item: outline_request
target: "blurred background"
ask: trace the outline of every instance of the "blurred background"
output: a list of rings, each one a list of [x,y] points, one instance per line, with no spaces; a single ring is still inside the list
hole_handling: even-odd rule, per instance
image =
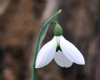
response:
[[[61,14],[58,19],[59,24],[62,26],[65,38],[67,39],[75,45],[82,53],[84,57],[86,62],[86,66],[81,66],[73,63],[72,67],[68,68],[62,68],[60,67],[53,61],[47,66],[38,70],[38,72],[39,80],[100,80],[100,0],[0,0],[0,80],[32,80],[32,60],[34,53],[34,48],[36,41],[37,35],[41,27],[48,18],[53,14],[60,9],[62,9],[63,10]],[[46,37],[43,44],[52,39],[53,35],[53,27],[50,27],[50,28]]]

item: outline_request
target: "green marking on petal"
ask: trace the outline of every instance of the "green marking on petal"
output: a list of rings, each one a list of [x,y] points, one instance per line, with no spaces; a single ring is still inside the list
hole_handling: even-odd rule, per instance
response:
[[[63,33],[61,26],[57,23],[54,30],[54,35],[57,36],[61,36]]]
[[[56,52],[60,51],[58,50],[62,51],[60,47],[60,44],[58,42],[57,45]]]

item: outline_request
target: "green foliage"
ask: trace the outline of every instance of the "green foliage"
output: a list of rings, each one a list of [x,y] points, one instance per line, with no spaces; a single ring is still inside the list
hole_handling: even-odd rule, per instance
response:
[[[48,19],[42,27],[38,35],[38,36],[35,49],[34,53],[33,64],[32,74],[32,78],[33,80],[37,80],[37,69],[35,69],[35,64],[37,55],[40,49],[42,43],[45,37],[49,27],[55,20],[56,22],[56,20],[58,16],[61,12],[61,10],[60,10],[53,15],[53,16]]]

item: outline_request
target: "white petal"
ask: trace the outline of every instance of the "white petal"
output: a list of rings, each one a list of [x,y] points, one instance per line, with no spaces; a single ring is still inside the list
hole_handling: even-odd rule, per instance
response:
[[[41,48],[39,52],[36,60],[36,64],[35,68],[40,68],[45,66],[50,63],[53,59],[55,55],[56,51],[56,47],[57,45],[55,37],[53,39],[47,43]]]
[[[62,51],[67,58],[73,62],[77,63],[78,64],[84,65],[85,63],[84,58],[80,51],[71,43],[62,36],[60,36],[60,46],[62,50]]]
[[[61,51],[57,51],[59,52],[56,52],[56,54],[54,58],[55,62],[60,66],[63,67],[67,67],[65,68],[72,66],[72,63],[74,62],[72,62],[68,59],[67,58]]]

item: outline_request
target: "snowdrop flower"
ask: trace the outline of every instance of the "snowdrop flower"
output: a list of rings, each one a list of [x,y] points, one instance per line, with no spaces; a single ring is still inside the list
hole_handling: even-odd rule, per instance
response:
[[[72,66],[73,62],[77,64],[84,65],[85,63],[84,58],[80,51],[70,42],[63,37],[62,33],[62,29],[59,24],[56,24],[54,32],[54,36],[52,40],[45,44],[40,50],[37,56],[35,68],[41,68],[47,65],[54,59],[57,64],[61,67],[67,67],[65,68]]]

